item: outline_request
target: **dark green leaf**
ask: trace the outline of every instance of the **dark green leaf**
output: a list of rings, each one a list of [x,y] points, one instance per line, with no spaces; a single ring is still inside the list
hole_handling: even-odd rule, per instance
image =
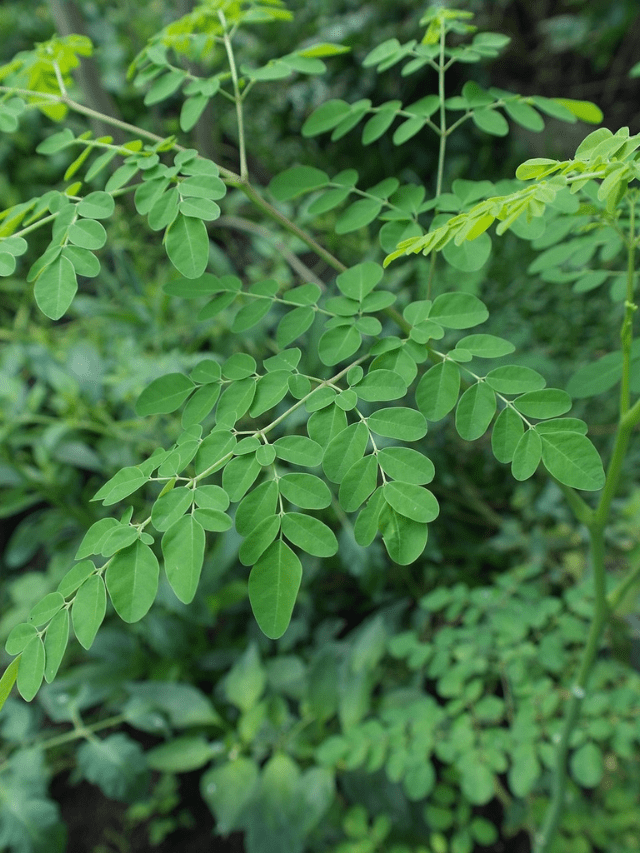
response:
[[[313,323],[316,313],[313,307],[309,306],[300,306],[285,314],[279,323],[276,332],[276,341],[279,347],[286,347],[306,332]]]
[[[376,199],[362,199],[351,204],[339,217],[335,225],[335,232],[340,235],[352,232],[361,228],[373,221],[378,215],[382,208],[382,202]]]
[[[153,505],[151,516],[152,523],[156,530],[163,532],[169,529],[177,520],[181,518],[191,505],[194,497],[193,490],[185,487],[179,487],[171,490],[160,496]]]
[[[316,168],[308,166],[294,166],[281,173],[270,181],[269,190],[275,199],[279,201],[287,201],[300,195],[325,186],[330,182],[329,176],[324,172]]]
[[[257,383],[256,390],[250,410],[251,416],[255,418],[266,412],[276,406],[286,396],[288,389],[289,371],[285,370],[276,370],[266,374],[259,379]]]
[[[321,463],[323,452],[322,447],[315,441],[304,436],[285,436],[276,440],[274,446],[278,457],[288,462],[304,467],[315,467]]]
[[[373,494],[364,508],[359,513],[354,526],[354,537],[357,543],[362,547],[368,547],[374,540],[378,532],[379,527],[378,522],[382,510],[386,505],[381,486]]]
[[[244,540],[238,551],[238,557],[241,563],[246,566],[250,566],[254,565],[264,552],[274,541],[280,530],[280,525],[281,521],[280,516],[274,514],[264,518],[255,526]]]
[[[488,334],[476,334],[466,336],[459,340],[456,346],[468,350],[473,356],[487,358],[498,358],[512,353],[515,349],[514,345],[504,339]]]
[[[325,102],[319,107],[307,118],[302,127],[302,135],[306,137],[313,137],[332,129],[338,125],[350,112],[350,105],[344,101],[339,99],[333,99]]]
[[[259,463],[255,458],[255,454],[248,454],[232,459],[225,467],[223,473],[222,484],[229,497],[232,502],[238,502],[244,495],[255,481],[262,469]]]
[[[336,284],[343,295],[358,302],[362,302],[367,295],[371,292],[380,281],[383,275],[383,269],[379,264],[372,262],[364,262],[353,267],[345,271],[338,276],[336,280]]]

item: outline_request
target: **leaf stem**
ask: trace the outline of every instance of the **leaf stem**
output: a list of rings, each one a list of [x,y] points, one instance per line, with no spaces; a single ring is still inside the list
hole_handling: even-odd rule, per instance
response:
[[[223,28],[223,35],[225,48],[227,55],[233,84],[239,142],[240,176],[243,181],[248,181],[248,171],[244,127],[242,99],[231,39],[228,30],[223,10],[218,10],[218,16]]]

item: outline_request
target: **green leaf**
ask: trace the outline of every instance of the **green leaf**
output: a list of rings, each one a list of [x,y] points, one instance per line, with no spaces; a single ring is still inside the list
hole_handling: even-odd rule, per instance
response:
[[[135,406],[136,414],[142,417],[153,414],[170,413],[179,408],[195,388],[194,382],[182,373],[171,373],[154,380],[140,395]]]
[[[291,618],[302,576],[302,567],[299,559],[289,546],[280,539],[270,545],[251,571],[249,579],[249,596],[253,612],[259,627],[268,638],[277,639],[283,635],[287,628]]]
[[[286,370],[276,370],[266,374],[259,379],[257,383],[256,390],[250,410],[250,415],[255,418],[275,407],[288,394],[288,383],[290,372]]]
[[[210,99],[207,95],[198,94],[188,98],[182,104],[180,115],[180,127],[183,132],[189,132],[197,123],[205,109]]]
[[[279,532],[281,521],[280,516],[275,514],[263,518],[251,531],[244,540],[239,549],[238,553],[238,557],[241,563],[246,566],[253,566],[275,539]]]
[[[133,467],[126,467],[117,472],[94,496],[91,500],[102,500],[104,506],[108,506],[113,505],[134,492],[147,482],[149,477],[142,472],[139,468]]]
[[[179,70],[170,70],[156,79],[145,95],[144,102],[145,106],[149,106],[158,103],[174,94],[182,84],[186,78],[186,72]]]
[[[26,647],[37,635],[37,630],[34,625],[26,623],[18,623],[10,632],[5,644],[5,649],[8,655],[16,655],[21,653]]]
[[[49,622],[64,605],[64,597],[57,591],[48,594],[35,605],[31,610],[28,617],[28,623],[33,625],[39,627]]]
[[[72,618],[74,631],[79,642],[85,649],[89,649],[104,618],[106,610],[106,593],[104,581],[100,575],[93,574],[81,585],[75,597],[72,607]]]
[[[385,546],[390,558],[400,565],[409,565],[419,558],[426,545],[428,534],[428,526],[423,523],[417,522],[398,513],[388,506],[380,514],[379,521]]]
[[[236,511],[235,524],[237,531],[243,536],[247,536],[264,518],[275,515],[278,498],[278,485],[275,480],[268,480],[259,485],[243,498]]]
[[[374,540],[378,532],[379,526],[378,522],[383,507],[387,506],[380,486],[373,494],[366,505],[359,513],[354,526],[354,537],[357,543],[362,547],[368,547]]]
[[[70,242],[79,247],[90,250],[94,250],[102,248],[106,242],[107,236],[106,231],[100,222],[90,219],[81,219],[73,223],[69,228],[67,234]]]
[[[446,328],[457,329],[464,329],[481,324],[488,318],[489,314],[485,305],[473,294],[460,292],[440,294],[434,301],[429,314],[429,319],[433,320]]]
[[[400,375],[391,370],[383,369],[369,370],[365,377],[354,388],[359,398],[368,402],[386,401],[399,399],[405,396],[407,391],[407,385]]]
[[[305,137],[313,137],[332,129],[338,125],[351,111],[350,105],[346,102],[339,99],[332,99],[324,103],[319,107],[307,118],[302,127],[301,133]]]
[[[13,687],[17,679],[20,663],[20,658],[16,658],[11,661],[3,673],[0,679],[0,710],[1,710],[10,694]]]
[[[248,377],[255,373],[257,365],[255,359],[247,353],[238,352],[229,357],[224,364],[222,368],[222,374],[225,378],[233,380],[240,380]]]
[[[457,403],[460,385],[460,373],[458,368],[452,361],[446,360],[430,368],[422,377],[416,389],[416,401],[418,408],[428,421],[439,421],[452,410]]]
[[[587,437],[576,432],[541,432],[542,456],[544,466],[551,475],[565,485],[581,490],[594,491],[601,489],[605,482],[605,474],[599,454]]]
[[[485,379],[486,383],[498,393],[512,395],[541,390],[545,386],[546,382],[543,376],[533,369],[522,366],[510,365],[496,368],[488,373]]]
[[[327,484],[317,476],[306,473],[288,473],[279,478],[278,484],[281,495],[288,501],[302,509],[323,509],[331,504],[332,496]]]
[[[367,418],[367,424],[370,430],[377,435],[405,441],[417,441],[427,434],[427,423],[424,415],[417,411],[406,407],[391,407],[378,410]]]
[[[235,437],[228,430],[216,430],[209,435],[202,443],[199,448],[196,458],[196,473],[201,474],[206,471],[211,473],[224,465],[233,450],[236,443]]]
[[[232,502],[238,502],[244,495],[255,481],[262,469],[260,464],[256,459],[254,454],[247,454],[233,459],[225,466],[222,479],[222,485]]]
[[[21,655],[17,678],[17,685],[19,693],[25,701],[31,701],[37,693],[42,683],[45,665],[45,651],[43,643],[40,637],[36,636],[27,645]]]
[[[179,202],[178,207],[179,212],[187,217],[192,217],[206,221],[214,221],[220,217],[221,210],[218,204],[209,198],[186,198]],[[167,216],[168,220],[167,224],[173,221],[176,216]]]
[[[185,429],[200,423],[209,415],[214,408],[220,394],[220,384],[208,384],[195,391],[185,406],[183,412],[181,420],[181,425]]]
[[[149,767],[153,770],[165,773],[176,773],[189,772],[201,768],[210,762],[214,752],[211,745],[203,735],[182,735],[145,751],[145,760]]]
[[[322,195],[315,199],[309,207],[307,212],[313,216],[319,216],[329,211],[334,209],[344,202],[348,198],[352,191],[352,187],[345,187],[343,188],[338,188],[326,191]]]
[[[286,347],[306,332],[313,323],[316,313],[313,307],[309,306],[300,306],[285,314],[279,322],[276,332],[276,341],[279,347],[283,348]]]
[[[291,542],[310,555],[320,557],[329,557],[338,552],[338,543],[334,534],[327,525],[315,517],[296,512],[286,512],[282,518],[282,532]]]
[[[351,357],[360,347],[362,341],[360,333],[352,326],[338,326],[324,332],[319,341],[318,346],[318,353],[321,361],[328,366],[332,366]]]
[[[473,272],[482,268],[491,254],[492,242],[488,234],[482,233],[472,239],[465,239],[459,246],[453,241],[448,242],[442,249],[443,258],[454,268],[464,272]],[[476,322],[470,325],[477,325]]]
[[[504,108],[511,119],[532,132],[540,132],[544,130],[545,124],[543,119],[537,111],[530,105],[521,101],[506,101]]]
[[[427,523],[432,521],[439,515],[439,505],[434,495],[428,490],[415,484],[397,481],[389,481],[382,486],[385,500],[397,513],[405,517],[421,523]]]
[[[235,829],[242,829],[244,825],[241,821],[241,815],[248,803],[253,802],[254,793],[259,777],[259,768],[254,760],[239,754],[224,764],[214,766],[205,772],[201,779],[202,796],[216,818],[216,831],[225,836]]]
[[[141,534],[134,526],[128,525],[119,525],[108,532],[103,541],[101,551],[102,556],[109,557],[132,544]]]
[[[528,796],[532,791],[541,774],[541,768],[537,756],[534,744],[530,743],[517,743],[514,748],[508,775],[509,786],[514,795],[520,798]]]
[[[209,240],[205,224],[202,219],[179,214],[176,218],[168,227],[165,234],[165,247],[169,258],[174,266],[185,278],[194,279],[202,275],[207,267],[209,256]]]
[[[35,149],[37,153],[47,155],[54,154],[73,144],[75,140],[74,134],[68,127],[62,130],[49,136],[38,145]]]
[[[346,513],[355,511],[366,501],[376,488],[377,484],[378,467],[376,456],[372,454],[360,459],[351,466],[342,480],[339,491],[339,502]]]
[[[330,441],[347,427],[347,418],[345,412],[341,408],[336,405],[328,405],[328,406],[313,413],[307,423],[307,431],[310,437],[320,445],[323,449],[326,448]]]
[[[231,518],[225,513],[219,510],[210,508],[194,509],[192,516],[195,521],[201,524],[204,530],[212,532],[224,532],[230,529],[233,525]]]
[[[383,269],[379,264],[372,262],[364,262],[353,267],[338,275],[336,283],[342,294],[348,298],[361,302],[376,286],[382,278],[383,274]]]
[[[279,201],[285,201],[293,199],[300,195],[325,186],[330,183],[329,176],[322,170],[308,166],[294,166],[281,173],[272,179],[269,185],[269,190],[275,199]]]
[[[69,307],[77,291],[77,282],[75,269],[70,260],[63,256],[60,256],[44,269],[35,281],[34,295],[39,308],[49,318],[55,320],[60,319]]]
[[[498,358],[510,354],[515,350],[515,346],[511,343],[499,337],[488,334],[472,334],[464,337],[458,341],[456,347],[468,350],[474,357],[491,358]]]
[[[604,761],[601,748],[595,742],[587,742],[572,753],[569,762],[569,766],[571,775],[576,783],[585,788],[596,788],[600,783],[604,774]]]
[[[494,391],[483,382],[477,382],[465,391],[459,401],[456,412],[455,425],[459,435],[467,441],[473,441],[485,434],[496,411],[496,399]]]
[[[603,119],[603,114],[599,107],[588,101],[559,98],[554,98],[553,101],[563,107],[581,121],[593,124],[599,124]]]
[[[211,359],[206,359],[201,361],[191,370],[190,377],[195,383],[206,384],[219,382],[221,375],[221,368],[218,362]]]
[[[101,265],[99,259],[91,252],[83,248],[71,246],[66,246],[62,251],[61,257],[68,259],[72,264],[77,275],[81,275],[90,278],[98,275],[101,269]]]
[[[47,629],[44,644],[46,662],[44,672],[44,678],[49,683],[53,681],[57,673],[66,649],[69,637],[69,629],[70,621],[68,609],[64,608],[57,613],[53,618]]]
[[[363,456],[369,440],[369,431],[364,423],[360,422],[349,426],[330,441],[324,453],[322,464],[325,474],[330,481],[339,484],[351,466]]]
[[[481,130],[486,133],[497,136],[506,136],[509,131],[509,126],[504,116],[495,109],[485,108],[475,109],[472,113],[472,119],[475,125]]]
[[[118,552],[109,563],[105,576],[106,586],[115,609],[122,620],[129,623],[138,621],[146,614],[153,603],[157,592],[159,570],[158,561],[150,547],[139,540],[127,548]]]
[[[535,429],[541,435],[545,433],[563,431],[574,432],[586,435],[588,431],[588,426],[583,420],[575,418],[558,418],[536,424]]]
[[[419,116],[415,116],[406,120],[396,128],[392,138],[394,145],[398,146],[403,144],[421,131],[427,122],[426,118]]]
[[[402,106],[400,101],[392,101],[378,109],[375,115],[370,118],[363,127],[362,140],[362,145],[368,145],[380,138],[386,132],[393,122],[397,114],[398,108]]]
[[[396,480],[417,485],[423,485],[432,481],[435,473],[434,466],[430,459],[419,452],[410,448],[398,447],[386,447],[379,450],[378,455],[378,462],[384,473]]]
[[[293,464],[305,467],[315,467],[321,464],[323,454],[323,450],[320,444],[308,437],[292,435],[282,437],[276,440],[274,444],[278,458],[282,459]]]
[[[492,433],[492,448],[495,458],[502,463],[511,463],[517,446],[524,432],[524,425],[522,420],[510,406],[508,406],[501,411],[496,420]]]
[[[623,360],[621,350],[604,355],[594,363],[585,365],[575,372],[567,384],[568,393],[574,398],[585,398],[598,395],[611,389],[621,380]]]
[[[370,223],[377,217],[382,208],[382,202],[376,199],[362,199],[351,204],[338,218],[334,227],[335,232],[340,235],[350,233],[361,228]]]
[[[169,529],[177,520],[181,518],[191,505],[194,498],[193,490],[185,487],[178,487],[160,496],[153,505],[151,516],[152,523],[156,530],[163,532]]]
[[[162,550],[167,578],[177,598],[185,604],[189,604],[193,600],[198,586],[204,558],[205,542],[205,535],[202,525],[190,515],[186,515],[173,524],[165,533],[162,538]]]
[[[109,193],[102,191],[96,191],[90,193],[81,200],[77,206],[77,211],[79,215],[90,219],[101,219],[108,218],[113,214],[115,207],[115,203],[113,198]]]
[[[515,449],[511,465],[512,474],[516,480],[521,481],[528,479],[534,474],[540,462],[542,455],[542,444],[539,434],[533,429],[528,429],[521,437]]]
[[[540,419],[556,418],[569,410],[572,404],[571,397],[566,392],[559,389],[541,389],[543,390],[529,392],[524,394],[513,401],[514,407],[525,416]]]
[[[58,586],[58,590],[63,596],[67,597],[77,590],[79,587],[95,570],[95,566],[93,562],[89,560],[84,560],[71,568],[63,577]],[[100,553],[99,539],[95,552],[92,545],[90,550],[85,551],[85,553]],[[109,518],[101,521],[110,521],[114,525],[119,524],[115,519]],[[91,529],[100,523],[98,521]],[[83,546],[87,537],[83,540]]]

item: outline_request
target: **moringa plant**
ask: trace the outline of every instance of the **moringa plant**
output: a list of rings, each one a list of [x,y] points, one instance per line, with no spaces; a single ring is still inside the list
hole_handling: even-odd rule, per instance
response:
[[[404,44],[393,38],[374,47],[362,64],[380,74],[400,64],[402,77],[435,72],[435,90],[413,103],[328,100],[309,115],[300,130],[305,139],[328,134],[334,142],[362,125],[361,145],[371,146],[388,133],[397,147],[426,130],[436,135],[439,145],[431,198],[426,187],[389,177],[364,189],[354,168],[330,174],[311,165],[292,165],[263,188],[250,175],[244,109],[265,83],[324,72],[326,59],[347,49],[331,42],[304,46],[257,68],[237,63],[237,33],[249,26],[292,18],[281,0],[208,0],[155,35],[131,64],[130,77],[149,108],[182,94],[178,135],[162,136],[99,111],[78,99],[73,72],[93,48],[86,36],[55,37],[0,68],[0,130],[16,132],[22,115],[34,109],[61,126],[36,148],[41,156],[71,158],[59,187],[0,213],[0,274],[32,283],[38,309],[54,322],[63,319],[79,290],[100,274],[107,222],[123,205],[131,205],[163,247],[176,273],[163,288],[167,295],[195,301],[198,321],[224,325],[237,338],[237,350],[225,360],[209,353],[189,370],[160,376],[144,389],[135,404],[138,418],[173,415],[178,438],[134,465],[117,470],[92,498],[111,510],[87,530],[68,573],[10,633],[5,650],[15,657],[0,681],[2,703],[15,683],[27,702],[56,677],[72,631],[88,650],[104,620],[108,599],[121,619],[130,624],[144,618],[156,598],[161,564],[176,598],[188,604],[196,595],[209,538],[234,527],[242,539],[237,558],[247,569],[249,596],[257,624],[268,638],[283,636],[294,609],[306,557],[331,558],[337,551],[336,514],[351,516],[356,543],[365,548],[380,536],[391,564],[408,565],[421,558],[440,505],[428,486],[436,474],[429,452],[428,426],[452,415],[458,436],[471,443],[489,432],[492,454],[521,482],[543,469],[558,484],[578,522],[589,531],[595,612],[565,713],[547,816],[533,843],[536,853],[549,851],[562,818],[569,747],[606,623],[639,579],[640,561],[635,556],[619,586],[609,589],[605,575],[605,535],[633,431],[640,422],[640,348],[634,343],[636,217],[639,137],[601,127],[588,135],[568,160],[537,158],[524,162],[509,182],[457,180],[445,187],[448,140],[465,123],[497,138],[509,133],[509,120],[538,133],[546,120],[601,122],[601,112],[590,102],[519,95],[468,81],[457,95],[447,93],[446,76],[451,67],[495,58],[509,41],[503,34],[476,32],[469,12],[431,6],[420,20],[423,35]],[[470,288],[446,289],[448,267],[461,279],[482,269],[492,254],[492,226],[498,237],[510,231],[542,250],[529,270],[584,294],[610,280],[621,337],[603,357],[577,372],[566,389],[547,388],[543,374],[508,358],[516,349],[508,340],[482,330],[490,312]],[[240,190],[256,214],[316,255],[326,272],[313,272],[292,252],[287,253],[296,282],[208,273],[218,217],[228,189]],[[237,169],[228,169],[187,143],[212,100],[236,114]],[[619,421],[605,464],[587,435],[588,423],[569,414],[573,397],[588,397],[618,388]],[[359,263],[348,266],[317,237],[328,220],[335,239],[366,228],[378,228],[378,240]],[[428,280],[407,287],[398,272],[419,252],[430,258]],[[267,328],[274,344],[259,361],[242,347],[242,335]],[[70,115],[112,126],[118,137],[77,134],[65,123]],[[139,516],[121,503],[142,490],[151,509]],[[21,259],[44,233],[51,238],[44,251],[23,268]]]

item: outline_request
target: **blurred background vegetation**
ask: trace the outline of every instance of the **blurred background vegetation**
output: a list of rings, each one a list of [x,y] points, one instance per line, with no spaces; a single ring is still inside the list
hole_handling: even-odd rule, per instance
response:
[[[263,638],[251,617],[235,532],[219,535],[210,549],[197,599],[186,608],[164,586],[148,617],[131,627],[109,618],[88,654],[72,645],[58,679],[29,704],[10,698],[0,719],[0,850],[89,853],[161,851],[460,853],[529,850],[528,830],[543,809],[553,738],[590,609],[583,537],[553,484],[537,477],[517,485],[481,446],[464,443],[445,421],[426,438],[439,473],[434,489],[443,509],[424,556],[412,567],[392,567],[377,544],[365,551],[355,544],[348,518],[340,519],[340,553],[328,563],[309,558],[292,625],[277,643]],[[204,351],[223,356],[240,348],[259,356],[271,347],[267,328],[243,341],[231,334],[222,314],[211,322],[194,322],[193,306],[164,294],[161,286],[172,274],[161,246],[150,241],[134,210],[123,204],[111,227],[100,276],[86,283],[63,322],[51,323],[37,311],[30,288],[19,277],[0,279],[0,640],[68,570],[84,532],[101,514],[89,500],[105,479],[176,436],[171,418],[135,419],[132,405],[145,384],[166,372],[188,369]],[[299,129],[310,112],[328,98],[413,101],[435,90],[432,71],[403,80],[394,70],[378,76],[360,63],[385,38],[412,39],[425,4],[414,0],[290,0],[296,23],[247,28],[237,39],[241,61],[258,65],[308,42],[341,42],[352,50],[327,62],[329,72],[257,88],[246,117],[251,172],[259,185],[296,162],[329,170],[356,168],[365,187],[391,175],[435,190],[436,140],[424,134],[397,148],[387,136],[365,150],[352,137],[303,139]],[[605,126],[640,131],[639,82],[628,73],[640,59],[640,13],[636,0],[461,0],[454,6],[475,12],[478,29],[507,33],[512,42],[499,59],[475,67],[456,65],[446,94],[455,94],[467,77],[514,92],[592,100],[602,108]],[[570,810],[563,826],[563,853],[623,853],[640,848],[638,625],[633,602],[610,634],[575,743]],[[150,109],[125,75],[130,61],[159,28],[192,8],[191,0],[75,0],[5,0],[0,7],[0,63],[58,33],[85,32],[96,44],[95,58],[80,71],[82,100],[163,135],[179,131],[179,98]],[[479,293],[491,309],[494,332],[513,340],[522,359],[562,388],[576,368],[611,348],[612,299],[604,288],[582,296],[526,270],[535,255],[529,245],[507,236],[496,249],[489,267],[467,276],[463,286]],[[240,193],[230,193],[215,232],[214,272],[288,280],[294,275],[284,256],[295,250],[316,276],[330,282],[332,273],[293,239],[257,219]],[[452,138],[445,181],[510,178],[524,158],[569,155],[590,128],[550,122],[542,135],[518,129],[505,138],[486,137],[469,122]],[[14,133],[0,135],[0,210],[40,194],[60,180],[67,160],[34,155],[52,123],[33,110]],[[640,453],[636,441],[611,542],[611,571],[640,540]],[[212,109],[192,132],[190,143],[230,169],[237,164],[233,115]],[[318,237],[348,265],[381,252],[367,228],[337,238],[331,213],[319,224]],[[615,408],[600,398],[576,405],[603,449],[611,433]],[[427,263],[421,257],[394,270],[398,287],[421,286]]]

